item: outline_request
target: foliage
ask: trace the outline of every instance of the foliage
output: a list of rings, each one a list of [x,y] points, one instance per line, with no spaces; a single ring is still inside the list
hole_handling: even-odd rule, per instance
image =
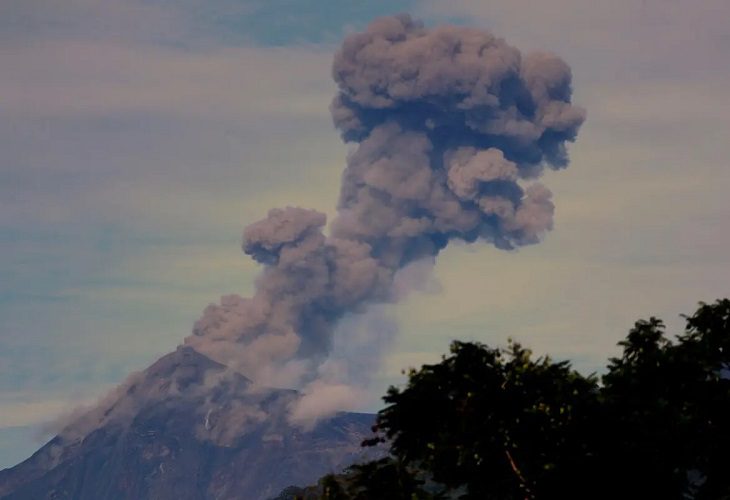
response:
[[[724,299],[711,305],[701,304],[695,315],[688,317],[686,330],[673,343],[664,336],[664,324],[656,318],[638,322],[622,343],[623,356],[610,361],[608,373],[603,377],[602,425],[610,429],[600,444],[604,467],[614,471],[624,484],[633,483],[637,497],[717,499],[730,497],[730,360],[730,300]]]
[[[388,405],[378,416],[378,427],[384,439],[391,443],[391,453],[407,464],[415,464],[431,473],[433,480],[453,491],[465,485],[471,497],[513,498],[542,496],[543,491],[582,464],[572,464],[573,458],[586,455],[585,443],[573,438],[589,423],[586,419],[597,402],[596,380],[592,377],[586,378],[571,370],[567,362],[556,363],[548,358],[531,359],[531,352],[514,343],[504,352],[477,344],[456,342],[451,346],[451,355],[436,365],[424,366],[421,370],[411,372],[408,386],[403,391],[391,387],[385,399]]]
[[[440,363],[409,371],[409,383],[402,389],[391,387],[385,397],[386,406],[378,415],[374,438],[364,444],[384,443],[390,447],[390,457],[351,468],[346,474],[326,477],[320,484],[319,499],[434,499],[438,498],[501,499],[730,499],[730,300],[724,299],[710,305],[704,304],[687,321],[686,330],[672,341],[665,336],[663,323],[656,318],[638,321],[622,343],[622,356],[611,359],[603,377],[580,375],[566,361],[556,362],[546,356],[534,359],[530,351],[511,341],[507,350],[493,349],[478,343],[454,342],[449,353]]]

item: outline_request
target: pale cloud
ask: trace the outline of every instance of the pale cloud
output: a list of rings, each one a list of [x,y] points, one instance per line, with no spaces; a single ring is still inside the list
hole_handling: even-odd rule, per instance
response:
[[[668,77],[684,77],[687,71],[704,71],[727,74],[728,69],[717,66],[720,61],[727,61],[729,41],[725,21],[730,13],[730,5],[724,0],[623,0],[599,3],[580,0],[515,0],[507,2],[496,0],[455,0],[447,3],[436,0],[425,0],[419,3],[421,12],[428,16],[454,18],[488,27],[496,32],[508,37],[523,48],[542,47],[559,53],[575,67],[579,85],[588,70],[595,76],[614,79],[641,78],[650,74]]]
[[[0,62],[15,69],[0,76],[0,91],[7,100],[3,110],[13,119],[0,126],[5,159],[0,164],[0,174],[5,178],[0,193],[6,200],[0,222],[10,226],[37,227],[46,223],[58,227],[83,224],[86,231],[103,224],[168,236],[171,230],[190,238],[191,243],[219,234],[237,238],[242,227],[281,199],[298,199],[298,203],[330,209],[336,201],[337,185],[325,181],[341,169],[345,151],[332,129],[327,107],[333,89],[328,77],[330,56],[320,49],[217,48],[198,53],[158,47],[51,41],[15,49],[5,46],[0,50]]]
[[[201,0],[179,0],[173,3],[157,0],[66,0],[62,3],[51,0],[5,0],[0,7],[0,37],[10,41],[25,43],[42,38],[92,40],[113,40],[121,43],[130,41],[171,45],[209,44],[221,38],[221,27],[218,22],[221,18],[236,19],[247,16],[261,8],[261,4],[255,1],[219,0],[212,2]]]
[[[160,113],[180,119],[240,120],[244,118],[272,119],[278,116],[292,116],[315,117],[325,115],[334,86],[327,79],[331,57],[329,52],[315,46],[286,48],[225,47],[219,46],[187,51],[169,47],[107,41],[50,40],[20,45],[7,44],[0,48],[0,60],[4,66],[14,68],[0,79],[0,90],[4,97],[4,111],[12,116],[74,119],[107,116],[114,114]]]
[[[319,420],[326,416],[330,416],[339,411],[348,411],[362,407],[362,400],[368,396],[364,390],[346,384],[336,383],[330,383],[320,380],[315,380],[302,390],[302,397],[294,402],[290,409],[289,420],[294,424],[309,430],[313,428]]]

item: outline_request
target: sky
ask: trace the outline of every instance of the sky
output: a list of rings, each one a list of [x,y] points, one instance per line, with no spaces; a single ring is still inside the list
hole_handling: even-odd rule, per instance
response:
[[[438,360],[453,338],[503,345],[509,336],[558,359],[569,359],[583,372],[599,371],[635,320],[658,315],[676,332],[683,326],[679,313],[691,313],[699,302],[729,296],[730,156],[730,30],[730,4],[725,0],[620,0],[605,4],[576,0],[430,0],[346,2],[319,0],[66,0],[6,0],[0,3],[0,326],[0,467],[10,466],[30,455],[47,438],[47,422],[94,398],[181,343],[206,305],[231,292],[249,296],[260,267],[241,253],[241,230],[276,206],[297,205],[333,214],[348,148],[333,127],[328,106],[337,89],[331,77],[332,57],[343,37],[382,15],[406,11],[432,25],[448,22],[488,29],[522,51],[551,50],[567,61],[573,71],[574,101],[588,110],[587,119],[570,151],[570,167],[544,175],[556,203],[555,227],[540,244],[505,252],[486,245],[453,245],[439,256],[431,282],[386,312],[399,327],[362,409],[375,411],[387,385],[403,382],[402,369]],[[388,341],[374,332],[373,342]]]

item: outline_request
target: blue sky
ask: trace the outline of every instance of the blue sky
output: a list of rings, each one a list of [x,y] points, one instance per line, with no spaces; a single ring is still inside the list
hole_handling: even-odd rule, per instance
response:
[[[655,314],[679,328],[679,313],[692,311],[696,302],[730,295],[729,168],[730,37],[726,27],[730,6],[725,0],[619,0],[600,6],[578,0],[512,1],[483,0],[372,2],[203,0],[71,0],[60,4],[46,0],[9,0],[0,5],[0,143],[3,153],[0,162],[0,467],[12,465],[39,447],[45,423],[93,398],[180,343],[204,307],[226,293],[250,293],[258,268],[240,252],[241,229],[274,206],[299,205],[333,213],[346,151],[331,123],[327,106],[335,90],[330,78],[331,57],[343,35],[363,27],[375,16],[407,10],[430,24],[446,21],[476,25],[493,31],[522,50],[553,50],[573,67],[576,102],[588,109],[588,119],[572,149],[569,169],[549,174],[545,181],[556,197],[556,226],[542,244],[507,253],[487,247],[456,246],[439,257],[432,286],[389,310],[400,331],[373,384],[371,410],[388,383],[398,382],[401,368],[436,359],[454,337],[500,344],[510,335],[541,351],[572,360],[583,370],[597,370],[635,320]]]

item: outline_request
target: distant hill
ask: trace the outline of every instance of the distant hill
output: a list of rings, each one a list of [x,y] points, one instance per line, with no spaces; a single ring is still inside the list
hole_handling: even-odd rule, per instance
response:
[[[250,381],[188,347],[180,347],[130,379],[96,408],[81,415],[29,459],[14,467],[0,471],[0,500],[70,499],[77,500],[159,500],[228,499],[259,500],[275,496],[288,486],[312,484],[324,474],[340,470],[347,465],[378,453],[360,448],[361,441],[369,436],[374,414],[341,413],[318,424],[309,432],[290,425],[286,418],[288,405],[299,395],[294,391],[284,390],[253,391]]]

